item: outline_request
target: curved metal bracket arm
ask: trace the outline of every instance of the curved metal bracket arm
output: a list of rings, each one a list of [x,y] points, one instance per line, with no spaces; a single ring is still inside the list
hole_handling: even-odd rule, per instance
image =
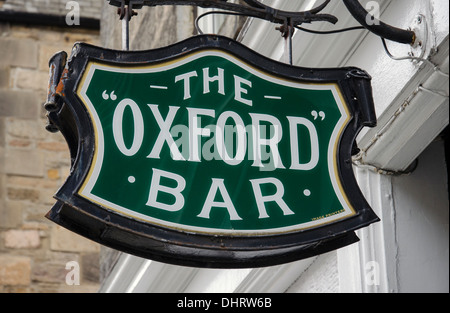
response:
[[[263,19],[275,23],[281,24],[287,27],[296,27],[304,23],[310,23],[318,21],[329,22],[335,24],[339,20],[334,15],[319,13],[329,4],[331,0],[326,0],[320,5],[310,10],[302,12],[293,12],[278,10],[263,4],[257,0],[243,0],[247,5],[232,3],[227,0],[107,0],[109,4],[123,9],[126,5],[132,9],[139,9],[145,6],[174,5],[188,5],[206,8],[215,8],[229,11],[252,17]],[[416,37],[415,33],[410,30],[400,29],[384,23],[366,11],[364,7],[360,4],[358,0],[343,0],[344,4],[353,17],[365,28],[371,32],[385,39],[405,44],[414,44]],[[368,22],[369,18],[371,22]]]
[[[399,43],[410,44],[414,44],[416,37],[414,31],[400,29],[384,23],[368,13],[364,8],[359,2],[358,0],[343,0],[344,3],[348,10],[352,15],[360,24],[373,33],[383,38],[394,41]],[[371,24],[367,23],[367,17],[370,16]]]
[[[247,5],[229,3],[228,0],[108,0],[110,5],[121,7],[124,5],[130,5],[134,9],[139,9],[145,6],[174,5],[188,5],[197,6],[205,8],[216,8],[240,13],[248,16],[267,20],[274,23],[283,24],[289,24],[296,26],[305,23],[309,23],[317,21],[323,21],[335,24],[338,20],[335,16],[328,14],[319,14],[328,4],[332,0],[325,0],[324,3],[319,6],[308,11],[300,12],[289,12],[275,9],[265,5],[256,0],[244,0]]]

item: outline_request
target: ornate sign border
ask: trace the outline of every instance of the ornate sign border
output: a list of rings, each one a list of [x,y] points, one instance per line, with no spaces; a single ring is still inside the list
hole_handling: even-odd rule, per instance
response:
[[[357,241],[354,230],[364,227],[378,220],[359,189],[353,173],[351,157],[356,151],[355,139],[362,128],[376,126],[376,120],[369,74],[357,68],[317,69],[295,67],[271,60],[226,37],[204,35],[191,38],[168,47],[153,50],[132,52],[109,50],[81,43],[76,44],[59,80],[52,74],[50,82],[59,82],[54,93],[58,100],[57,107],[49,111],[48,118],[52,126],[61,131],[67,141],[71,155],[72,167],[70,175],[55,196],[56,203],[47,215],[49,219],[66,228],[102,244],[128,253],[163,262],[188,266],[230,268],[258,267],[280,264],[305,258],[340,248]],[[89,173],[94,157],[96,148],[94,124],[86,107],[77,92],[83,76],[92,62],[117,66],[146,66],[176,59],[182,56],[210,49],[222,51],[244,61],[252,67],[274,75],[302,83],[335,84],[339,89],[346,107],[351,116],[341,134],[337,150],[337,170],[343,190],[354,211],[352,216],[319,227],[281,234],[251,235],[230,233],[215,235],[180,230],[159,226],[112,211],[78,194]]]

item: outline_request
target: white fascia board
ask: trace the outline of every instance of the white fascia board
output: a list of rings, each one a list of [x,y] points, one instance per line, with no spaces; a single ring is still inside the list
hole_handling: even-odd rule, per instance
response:
[[[142,258],[128,254],[122,253],[108,277],[99,289],[99,293],[148,293],[152,292],[159,293],[174,293],[183,292],[191,282],[199,269],[195,268],[178,266],[162,263]]]
[[[427,63],[424,63],[384,112],[379,116],[377,127],[369,130],[360,138],[358,144],[361,149],[366,150],[363,154],[363,163],[371,164],[379,168],[397,171],[404,171],[438,135],[449,123],[449,112],[448,87],[449,83],[448,76],[442,75]],[[449,42],[448,36],[437,48],[437,53],[429,59],[443,72],[448,73],[449,69]]]
[[[339,286],[340,292],[345,293],[389,293],[398,291],[397,282],[397,265],[396,260],[398,253],[398,246],[396,240],[395,211],[392,194],[391,176],[379,175],[368,170],[359,168],[355,168],[355,177],[361,186],[361,190],[374,211],[382,222],[372,224],[365,228],[356,231],[356,233],[360,240],[357,244],[350,245],[337,251]]]
[[[286,291],[314,261],[317,257],[310,258],[290,263],[276,266],[256,269],[251,270],[251,271],[243,281],[239,284],[235,290],[238,293],[281,293]]]
[[[126,292],[134,279],[136,275],[137,271],[141,267],[145,260],[122,252],[110,273],[101,286],[98,293],[121,293]]]
[[[231,293],[235,292],[244,293],[256,292],[261,293],[271,292],[276,293],[283,292],[311,265],[315,258],[311,258],[286,264],[271,267],[251,269],[208,269],[178,266],[152,261],[124,253],[122,253],[107,279],[103,283],[99,291],[101,293],[181,293],[185,292],[190,293]]]

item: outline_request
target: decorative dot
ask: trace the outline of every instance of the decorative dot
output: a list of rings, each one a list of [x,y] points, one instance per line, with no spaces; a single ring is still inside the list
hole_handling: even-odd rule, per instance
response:
[[[134,183],[136,180],[134,176],[130,176],[129,175],[128,180],[130,183]]]
[[[310,196],[311,195],[311,191],[309,189],[305,189],[303,192],[304,195],[306,196]]]

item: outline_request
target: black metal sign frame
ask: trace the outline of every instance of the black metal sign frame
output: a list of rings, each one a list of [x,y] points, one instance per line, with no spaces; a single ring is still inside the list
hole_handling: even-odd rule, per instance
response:
[[[218,36],[201,35],[161,49],[133,52],[109,50],[81,43],[75,45],[72,55],[66,63],[64,54],[56,55],[50,62],[51,70],[50,91],[46,107],[48,111],[49,131],[61,131],[69,146],[72,163],[70,175],[55,196],[57,202],[46,216],[52,221],[70,230],[106,246],[139,256],[163,262],[187,266],[218,268],[243,268],[269,266],[299,260],[343,247],[357,241],[354,231],[379,220],[364,198],[354,177],[351,159],[356,150],[355,141],[357,135],[363,126],[374,127],[376,122],[369,74],[357,68],[319,69],[295,67],[271,60],[230,39]],[[107,64],[124,66],[157,64],[193,52],[212,48],[240,57],[254,67],[288,79],[306,83],[334,83],[339,86],[352,117],[339,142],[338,171],[343,185],[356,212],[354,216],[325,226],[288,234],[261,236],[208,235],[199,233],[189,233],[154,225],[121,215],[77,195],[80,185],[86,176],[93,161],[95,146],[93,123],[85,107],[76,92],[89,60]]]

